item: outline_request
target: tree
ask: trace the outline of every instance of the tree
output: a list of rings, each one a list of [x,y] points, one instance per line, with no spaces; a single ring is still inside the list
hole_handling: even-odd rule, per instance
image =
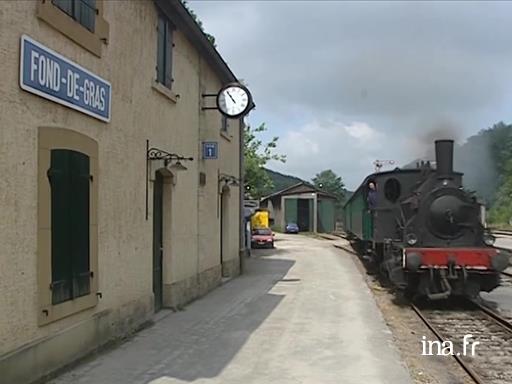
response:
[[[345,198],[345,192],[344,184],[341,177],[331,170],[329,169],[321,172],[317,174],[312,180],[313,184],[318,188],[337,197],[335,205],[336,215],[338,218],[341,217],[343,205]]]
[[[510,224],[512,217],[512,157],[506,164],[504,168],[504,175],[501,185],[496,193],[496,197],[493,205],[489,212],[489,221],[494,224]]]
[[[249,198],[259,199],[268,193],[272,189],[273,184],[271,179],[265,171],[264,167],[268,161],[273,160],[285,162],[287,156],[274,153],[277,146],[278,137],[273,137],[269,142],[265,143],[261,140],[256,135],[267,130],[264,122],[261,125],[254,129],[248,125],[245,127],[244,136],[244,160],[245,172],[244,176],[246,192]]]
[[[187,0],[182,0],[183,5],[187,10],[190,15],[194,20],[204,34],[212,45],[216,48],[217,48],[215,38],[214,36],[206,32],[205,31],[202,22],[195,13],[189,6]]]

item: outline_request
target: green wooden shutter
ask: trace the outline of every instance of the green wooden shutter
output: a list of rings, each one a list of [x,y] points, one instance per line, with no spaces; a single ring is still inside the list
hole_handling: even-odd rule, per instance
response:
[[[165,19],[161,16],[159,16],[158,20],[157,35],[158,33],[157,40],[157,81],[162,84],[165,84],[165,40],[166,26]]]
[[[74,17],[73,6],[73,4],[71,0],[52,0],[52,3],[61,10],[71,17]]]
[[[170,88],[172,87],[172,62],[173,40],[173,26],[167,19],[166,23],[166,27],[165,56],[165,85]]]
[[[79,23],[92,32],[94,32],[95,28],[96,4],[96,0],[75,0],[75,18]]]
[[[89,258],[90,238],[89,220],[90,188],[90,181],[89,157],[82,153],[76,152],[72,152],[71,157],[72,172],[71,179],[71,191],[72,195],[71,204],[71,232],[72,237],[71,248],[73,276],[73,289],[74,297],[77,297],[89,294],[90,290],[90,262]]]
[[[52,303],[56,304],[90,293],[90,285],[89,244],[90,235],[89,224],[90,184],[89,157],[82,153],[69,150],[57,149],[51,151],[51,166],[48,174],[51,187],[51,195],[52,283]]]
[[[48,173],[49,179],[51,186],[51,253],[52,275],[52,303],[55,304],[66,301],[72,298],[72,277],[71,258],[69,253],[71,240],[71,229],[69,225],[69,218],[70,212],[69,208],[71,196],[70,186],[69,151],[61,150],[51,150],[51,167]]]
[[[52,0],[53,4],[72,18],[83,26],[92,32],[94,32],[95,28],[96,6],[96,0]]]

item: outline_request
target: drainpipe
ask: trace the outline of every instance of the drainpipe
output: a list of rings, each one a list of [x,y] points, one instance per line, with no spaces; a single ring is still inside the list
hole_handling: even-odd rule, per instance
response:
[[[313,232],[316,233],[317,233],[318,229],[318,201],[317,197],[318,195],[316,192],[314,195],[314,203],[313,201],[314,209],[314,213],[313,228]]]
[[[239,207],[240,205],[239,214],[239,252],[240,274],[242,274],[244,270],[246,249],[245,248],[245,226],[244,203],[244,130],[245,126],[244,119],[243,117],[239,119],[239,186]]]

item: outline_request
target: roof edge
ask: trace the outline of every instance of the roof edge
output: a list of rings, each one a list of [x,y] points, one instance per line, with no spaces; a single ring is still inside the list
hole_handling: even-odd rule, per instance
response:
[[[335,195],[328,192],[323,191],[313,185],[313,184],[303,181],[293,185],[276,192],[267,196],[263,197],[260,201],[263,201],[282,194],[286,193],[286,192],[302,185],[304,185],[313,189],[318,193],[323,195],[329,197],[336,199],[337,198]]]
[[[218,51],[208,39],[205,34],[193,18],[187,9],[180,0],[153,0],[159,10],[160,10],[175,24],[177,28],[181,30],[194,46],[198,49],[199,53],[205,57],[207,61],[213,68],[224,84],[225,83],[234,82],[238,80]]]

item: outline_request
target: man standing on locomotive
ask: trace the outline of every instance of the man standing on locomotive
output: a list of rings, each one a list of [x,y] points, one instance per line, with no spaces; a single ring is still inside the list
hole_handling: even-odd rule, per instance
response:
[[[370,182],[368,185],[367,204],[369,210],[372,211],[376,208],[377,204],[377,194],[376,187],[374,182]]]

